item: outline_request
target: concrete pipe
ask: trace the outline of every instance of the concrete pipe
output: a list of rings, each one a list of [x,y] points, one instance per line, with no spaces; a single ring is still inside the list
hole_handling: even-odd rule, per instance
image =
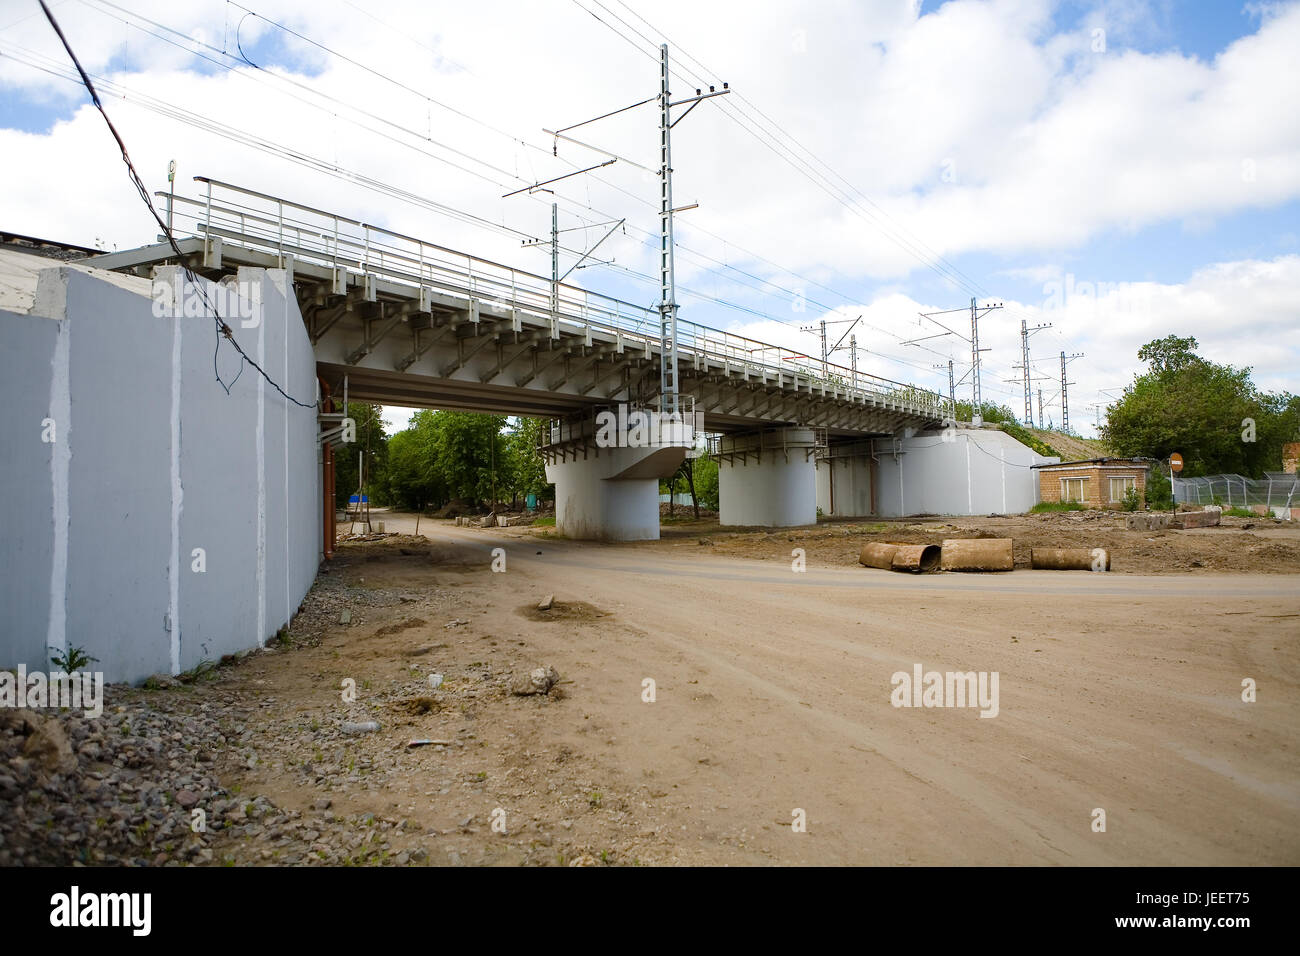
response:
[[[904,571],[914,573],[930,573],[938,571],[941,558],[941,548],[936,545],[903,545],[898,547],[894,554],[891,569],[895,571]]]
[[[941,569],[945,571],[1011,571],[1014,567],[1012,539],[950,539],[944,541],[942,546]]]
[[[902,545],[887,543],[872,542],[863,545],[860,551],[859,562],[864,566],[888,570],[891,569],[895,554]]]
[[[1030,564],[1033,569],[1064,570],[1109,571],[1111,567],[1110,554],[1106,549],[1051,549],[1037,548],[1030,551]]]

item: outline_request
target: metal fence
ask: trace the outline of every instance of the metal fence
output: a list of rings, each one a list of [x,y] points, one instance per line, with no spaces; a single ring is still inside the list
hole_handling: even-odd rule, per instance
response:
[[[1252,479],[1239,475],[1223,475],[1174,479],[1173,487],[1175,502],[1200,505],[1221,504],[1226,507],[1249,507],[1253,505],[1287,508],[1300,506],[1300,475],[1278,472],[1266,472],[1263,479]]]

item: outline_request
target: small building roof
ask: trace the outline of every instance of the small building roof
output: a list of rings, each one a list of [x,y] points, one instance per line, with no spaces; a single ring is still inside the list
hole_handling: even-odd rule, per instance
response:
[[[1103,457],[1090,459],[1037,464],[1029,467],[1036,469],[1056,469],[1061,468],[1112,464],[1116,465],[1141,464],[1146,465],[1156,462],[1154,458],[1143,456],[1133,457]]]

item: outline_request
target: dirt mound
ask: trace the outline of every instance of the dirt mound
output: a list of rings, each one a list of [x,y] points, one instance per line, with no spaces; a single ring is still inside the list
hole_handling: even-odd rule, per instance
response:
[[[565,602],[555,601],[547,611],[540,610],[534,603],[518,608],[517,613],[533,621],[570,622],[590,622],[611,617],[608,613],[586,602]]]

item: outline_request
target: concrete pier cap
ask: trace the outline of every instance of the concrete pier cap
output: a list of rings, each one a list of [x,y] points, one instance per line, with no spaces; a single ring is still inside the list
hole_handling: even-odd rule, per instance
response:
[[[806,427],[785,427],[723,436],[718,443],[720,521],[722,525],[789,527],[815,524],[817,503],[815,454],[818,446],[816,430]]]
[[[558,533],[574,539],[614,541],[657,540],[659,536],[659,479],[671,477],[688,457],[698,457],[702,452],[703,427],[699,416],[690,411],[671,414],[630,404],[596,408],[589,414],[551,421],[548,444],[540,449],[546,468],[547,480],[556,485],[556,525]]]

